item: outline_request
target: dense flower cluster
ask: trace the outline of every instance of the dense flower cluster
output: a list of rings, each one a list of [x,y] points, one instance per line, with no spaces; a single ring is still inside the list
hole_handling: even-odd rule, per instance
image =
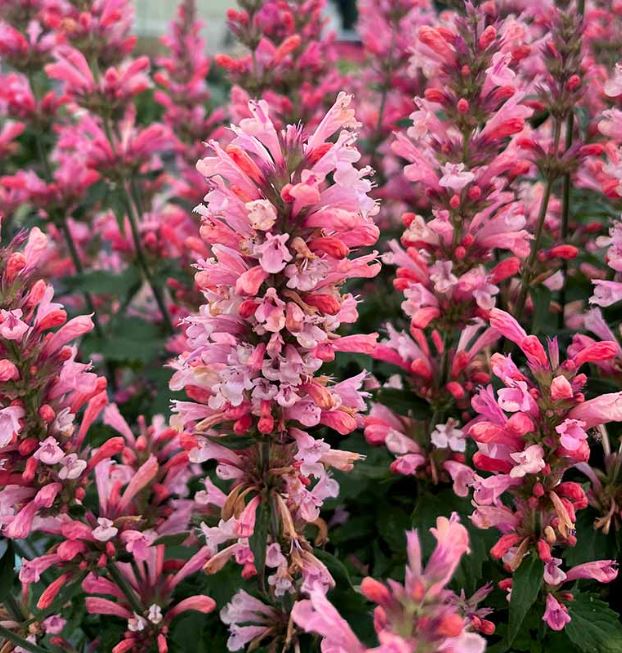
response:
[[[349,278],[372,277],[379,271],[374,252],[350,258],[349,253],[375,243],[379,233],[372,220],[377,206],[368,196],[371,185],[364,170],[356,169],[356,123],[349,96],[343,93],[308,138],[295,125],[276,130],[264,101],[249,104],[250,118],[242,120],[227,148],[211,142],[213,155],[200,160],[198,168],[208,181],[207,204],[198,208],[203,216],[201,232],[212,257],[198,261],[197,283],[207,301],[198,315],[187,318],[186,334],[190,350],[179,358],[171,389],[184,389],[191,401],[176,401],[174,424],[186,432],[181,438],[191,461],[199,463],[215,458],[219,478],[233,481],[228,495],[208,490],[207,501],[222,509],[218,526],[202,525],[203,534],[214,555],[206,568],[215,572],[233,555],[247,575],[264,574],[264,565],[274,569],[267,579],[276,597],[296,590],[300,573],[306,590],[318,584],[326,589],[334,583],[326,568],[311,552],[304,536],[305,524],[315,524],[322,531],[319,509],[326,498],[337,496],[338,486],[329,469],[349,470],[359,455],[332,449],[326,441],[306,431],[322,425],[346,436],[360,424],[358,414],[364,407],[363,374],[334,383],[319,371],[323,363],[333,360],[337,351],[372,351],[376,335],[338,336],[339,325],[356,321],[356,298],[340,289]],[[267,513],[274,526],[261,561],[250,544],[258,527],[258,511]],[[226,435],[253,437],[253,443],[245,449],[228,449]]]
[[[388,325],[388,339],[375,348],[374,357],[399,367],[413,391],[431,405],[433,423],[406,435],[404,429],[375,430],[375,407],[365,434],[374,445],[383,442],[399,457],[393,469],[409,475],[426,466],[425,473],[438,482],[442,469],[455,474],[452,451],[463,452],[465,447],[448,444],[452,437],[460,439],[460,412],[468,408],[473,389],[490,378],[481,354],[498,338],[483,322],[495,303],[502,284],[511,292],[508,280],[518,273],[521,259],[529,255],[531,236],[527,227],[526,210],[511,182],[528,167],[515,143],[532,111],[526,104],[524,84],[515,70],[529,49],[515,47],[516,24],[513,19],[498,20],[469,8],[465,17],[455,19],[453,29],[420,26],[412,66],[430,78],[423,97],[418,97],[406,134],[398,133],[392,149],[410,163],[403,170],[429,204],[424,214],[409,212],[402,215],[405,228],[400,244],[392,240],[386,261],[398,266],[395,287],[404,293],[403,309],[410,320],[410,334]],[[444,448],[439,458],[451,460],[447,467],[442,460],[428,461],[428,453]],[[455,431],[456,435],[436,438],[431,434]]]
[[[326,5],[325,0],[266,0],[261,2],[242,1],[240,10],[230,9],[227,14],[230,31],[249,52],[237,58],[224,53],[215,59],[229,74],[234,84],[231,95],[233,117],[237,120],[248,116],[248,101],[253,98],[262,98],[270,104],[277,119],[283,123],[300,121],[314,126],[321,118],[325,108],[326,97],[334,97],[342,85],[342,77],[335,68],[334,37],[324,33],[325,22],[323,11]]]
[[[494,354],[491,361],[493,373],[505,386],[495,393],[491,385],[481,389],[472,401],[477,416],[468,427],[468,434],[476,442],[478,450],[473,459],[476,469],[491,472],[492,476],[482,477],[469,470],[472,477],[463,481],[473,486],[475,510],[471,519],[481,528],[495,527],[503,534],[491,551],[494,558],[503,558],[507,568],[515,572],[525,556],[536,551],[545,564],[544,580],[549,590],[544,618],[552,629],[559,630],[570,620],[562,603],[554,593],[563,582],[586,577],[609,583],[617,574],[616,563],[611,560],[590,562],[566,573],[559,569],[562,560],[553,556],[556,547],[576,546],[576,512],[587,507],[588,501],[581,484],[564,478],[568,469],[589,459],[588,430],[609,422],[622,420],[622,393],[605,394],[587,401],[582,391],[588,378],[579,370],[587,363],[611,359],[617,352],[617,343],[604,341],[583,346],[579,343],[568,348],[569,358],[561,362],[557,340],[549,341],[548,353],[536,337],[527,335],[513,317],[495,308],[491,315],[491,325],[505,337],[517,345],[526,357],[530,374],[526,376],[513,362],[511,356]],[[508,505],[506,496],[511,494],[512,502]]]
[[[87,436],[90,427],[107,402],[106,380],[90,371],[90,365],[77,362],[75,340],[94,328],[89,316],[79,316],[69,320],[62,305],[54,301],[54,288],[36,275],[48,252],[48,238],[36,227],[26,238],[22,233],[0,251],[0,451],[1,461],[0,518],[3,535],[22,540],[34,530],[43,528],[48,517],[69,511],[70,506],[83,500],[89,471],[100,461],[120,451],[120,438],[111,438],[94,452],[90,452]]]

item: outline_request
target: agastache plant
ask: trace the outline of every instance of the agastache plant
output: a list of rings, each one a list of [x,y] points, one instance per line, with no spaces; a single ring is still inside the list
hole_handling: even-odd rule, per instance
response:
[[[106,380],[90,371],[90,365],[77,362],[75,341],[94,327],[90,316],[79,316],[69,320],[62,305],[54,301],[54,289],[36,274],[48,251],[48,239],[35,227],[27,237],[22,233],[0,251],[0,452],[1,458],[0,520],[3,536],[13,539],[25,539],[32,531],[45,527],[46,519],[69,511],[70,507],[83,501],[89,472],[97,462],[121,451],[119,438],[111,438],[93,453],[86,437],[90,427],[107,402]]]
[[[358,254],[358,250],[375,244],[379,231],[372,221],[378,207],[368,194],[371,188],[367,169],[357,169],[356,122],[350,96],[340,93],[333,107],[309,136],[293,124],[277,131],[264,101],[248,104],[251,117],[232,127],[233,139],[224,149],[216,142],[209,144],[213,154],[199,161],[198,168],[208,181],[206,204],[198,208],[203,217],[201,233],[210,248],[211,257],[198,262],[197,282],[207,301],[198,314],[187,318],[186,335],[190,348],[177,362],[171,389],[184,389],[189,400],[176,402],[173,423],[184,432],[181,439],[191,462],[217,461],[217,476],[231,483],[227,494],[213,493],[212,501],[222,509],[219,525],[202,524],[203,535],[214,554],[205,567],[212,573],[234,556],[246,578],[257,575],[260,592],[286,605],[297,592],[317,586],[327,589],[335,583],[323,564],[315,556],[305,533],[311,525],[319,542],[326,536],[319,510],[326,498],[337,496],[338,484],[331,476],[331,468],[347,471],[360,456],[332,448],[317,431],[322,425],[345,437],[359,426],[365,403],[361,387],[366,373],[335,383],[320,368],[339,352],[371,352],[376,335],[338,336],[338,327],[357,320],[356,298],[340,288],[349,278],[372,278],[379,270],[375,252]],[[241,437],[249,443],[244,448],[230,447]]]
[[[264,98],[273,109],[274,119],[281,124],[301,120],[306,124],[317,124],[325,112],[327,97],[333,98],[341,87],[342,77],[334,66],[333,36],[325,33],[325,19],[323,13],[326,6],[325,0],[241,0],[238,9],[230,9],[227,14],[229,28],[235,37],[248,51],[236,58],[226,54],[217,55],[216,62],[227,71],[234,85],[231,95],[233,117],[237,120],[248,115],[247,104],[250,98]]]
[[[476,473],[466,482],[473,486],[475,510],[471,519],[480,528],[497,528],[502,534],[490,552],[492,556],[503,560],[508,571],[515,572],[528,556],[538,556],[542,562],[546,608],[543,618],[552,629],[561,630],[570,619],[565,604],[573,595],[557,592],[562,583],[580,578],[592,578],[601,582],[610,582],[617,576],[617,566],[614,560],[594,561],[581,566],[564,573],[560,568],[563,560],[554,554],[563,548],[576,546],[576,512],[588,506],[587,496],[579,483],[568,479],[566,474],[575,464],[587,462],[590,456],[589,431],[612,421],[622,421],[622,396],[619,392],[606,394],[587,400],[583,393],[587,378],[580,370],[586,364],[611,359],[617,351],[616,343],[604,341],[578,348],[565,360],[561,360],[557,340],[549,340],[547,351],[537,337],[528,335],[514,318],[504,311],[492,309],[491,326],[520,349],[526,358],[528,368],[524,373],[508,355],[494,354],[491,361],[493,373],[505,386],[495,392],[492,385],[482,389],[472,398],[477,417],[468,425],[468,434],[476,442],[478,450],[473,459],[475,468],[492,474],[483,478]],[[503,586],[511,587],[511,581]]]
[[[444,459],[456,460],[451,451],[463,452],[459,422],[476,385],[487,381],[488,369],[481,359],[483,351],[495,342],[497,335],[485,327],[483,320],[495,304],[502,283],[518,273],[521,259],[529,254],[530,240],[525,211],[511,182],[528,166],[519,155],[515,141],[532,112],[525,102],[525,92],[516,68],[524,51],[514,51],[507,24],[469,6],[465,17],[457,17],[453,29],[423,26],[418,30],[413,63],[431,78],[423,96],[415,99],[417,109],[410,117],[413,125],[398,135],[392,149],[409,162],[404,169],[405,178],[414,183],[430,205],[425,215],[409,212],[402,217],[406,229],[399,244],[393,240],[385,260],[398,266],[395,287],[404,293],[403,309],[410,320],[410,333],[400,332],[388,324],[388,339],[375,348],[374,357],[400,367],[413,392],[430,404],[431,419],[427,424],[373,430],[376,415],[386,422],[389,418],[387,409],[374,408],[366,434],[371,443],[385,442],[403,463],[396,462],[395,470],[414,475],[419,467],[436,481],[456,473],[456,465],[444,466]],[[427,461],[430,439],[446,451],[438,461]]]

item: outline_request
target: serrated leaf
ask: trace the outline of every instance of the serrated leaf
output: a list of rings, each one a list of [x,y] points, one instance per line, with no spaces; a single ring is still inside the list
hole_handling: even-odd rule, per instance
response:
[[[536,555],[532,554],[523,561],[513,577],[511,598],[509,609],[509,624],[506,643],[510,647],[518,634],[527,614],[537,599],[543,582],[543,563]]]
[[[578,649],[586,653],[620,653],[622,649],[622,625],[617,614],[603,601],[591,594],[585,593],[575,594],[575,599],[568,604],[569,613],[572,619],[565,629],[567,636]]]

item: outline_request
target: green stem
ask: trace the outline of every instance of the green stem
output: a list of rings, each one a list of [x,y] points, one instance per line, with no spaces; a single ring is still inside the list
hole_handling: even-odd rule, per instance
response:
[[[78,275],[84,275],[84,267],[81,262],[77,248],[66,219],[61,218],[58,222],[74,266]],[[82,291],[88,311],[92,313],[95,332],[98,338],[103,339],[104,333],[101,324],[98,319],[93,299],[90,291]]]
[[[514,315],[521,316],[525,305],[530,284],[532,280],[533,269],[537,256],[542,236],[553,184],[553,179],[549,178],[546,182],[543,196],[541,202],[536,230],[529,258],[523,270],[520,290],[516,305],[514,309]]]
[[[62,211],[55,211],[50,215],[55,223],[59,225],[65,241],[71,259],[75,269],[78,274],[83,274],[84,270],[77,248],[69,227],[67,219]],[[82,293],[89,312],[93,314],[93,321],[96,334],[100,340],[103,336],[103,330],[96,311],[92,295],[85,289]],[[39,136],[36,136],[36,146],[46,182],[49,183],[52,179],[52,175],[47,157]]]
[[[390,47],[387,58],[386,75],[382,82],[382,87],[377,120],[374,131],[370,139],[371,157],[370,162],[372,167],[376,173],[376,178],[382,175],[377,164],[378,156],[378,147],[382,140],[382,126],[387,103],[389,90],[391,87],[391,74],[393,70],[393,58],[396,45],[398,24],[393,23]],[[377,179],[380,186],[382,179]]]
[[[265,440],[257,443],[263,488],[262,495],[263,493],[262,501],[268,502],[268,508],[270,511],[270,527],[273,528],[274,509],[270,497],[270,480],[271,444],[270,440],[266,438]],[[258,582],[260,590],[264,595],[268,596],[265,573],[265,563],[262,569],[257,570],[259,575]],[[259,545],[261,546],[267,546],[267,542]]]
[[[563,178],[562,187],[561,229],[560,234],[562,244],[564,244],[568,237],[569,227],[571,188],[571,177],[570,173],[566,173]],[[562,264],[563,284],[560,290],[560,295],[559,299],[560,305],[560,311],[558,315],[558,328],[563,328],[565,320],[566,292],[568,268],[568,263],[567,259],[563,259]],[[572,133],[574,122],[574,116],[571,112],[567,119],[566,128],[566,150],[572,145]]]
[[[543,235],[545,222],[553,184],[556,178],[555,174],[549,170],[545,185],[544,192],[540,206],[536,230],[529,257],[527,262],[523,269],[521,280],[521,286],[516,305],[514,308],[514,314],[520,317],[525,306],[529,288],[533,274],[533,268],[535,264]],[[552,152],[557,160],[559,153],[559,143],[561,135],[561,124],[559,120],[555,120]]]
[[[26,650],[31,651],[34,653],[50,653],[50,650],[31,642],[2,626],[0,626],[0,637]]]
[[[163,319],[166,328],[169,333],[173,333],[174,329],[172,321],[165,302],[164,294],[154,278],[142,246],[138,218],[132,197],[130,192],[124,184],[122,187],[126,202],[132,237],[136,253],[136,258],[145,278],[151,289]]]
[[[569,227],[571,189],[571,175],[568,171],[563,177],[562,196],[561,223],[561,240],[564,244],[568,236]],[[567,259],[563,259],[562,264],[563,284],[560,290],[560,311],[558,315],[558,328],[563,328],[565,321],[565,309],[567,298],[567,285],[568,263]],[[568,151],[571,146],[573,141],[574,119],[574,111],[571,110],[566,118],[565,145],[565,151]],[[580,16],[583,17],[585,6],[584,0],[578,0],[577,5],[577,9]]]
[[[115,563],[111,563],[107,568],[108,572],[115,583],[123,592],[127,599],[133,611],[140,615],[143,613],[143,608],[130,585],[118,568]]]
[[[162,288],[155,281],[141,242],[139,224],[139,214],[144,213],[136,207],[141,205],[135,180],[131,178],[129,182],[130,191],[125,183],[121,181],[120,186],[124,196],[137,261],[145,278],[151,289],[161,314],[167,331],[172,334],[174,330],[173,324],[167,308]],[[115,151],[115,142],[111,127],[109,117],[102,118],[103,128],[113,152]]]

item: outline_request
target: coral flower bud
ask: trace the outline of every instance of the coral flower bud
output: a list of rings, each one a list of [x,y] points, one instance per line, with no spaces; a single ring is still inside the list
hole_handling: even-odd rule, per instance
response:
[[[581,79],[578,75],[574,74],[568,80],[566,84],[566,87],[568,91],[572,92],[579,88],[581,85]]]
[[[457,637],[462,631],[464,624],[464,619],[457,614],[452,614],[443,617],[436,630],[439,636],[451,638]]]
[[[58,594],[71,577],[71,573],[64,573],[48,585],[41,595],[37,603],[37,608],[40,610],[44,610],[50,607]]]
[[[217,65],[229,71],[233,71],[237,69],[238,65],[237,61],[229,55],[223,54],[218,54],[213,58]]]
[[[446,96],[441,90],[437,89],[430,88],[425,90],[424,97],[429,101],[434,103],[443,104],[446,102]]]
[[[480,630],[481,633],[487,636],[490,636],[494,634],[496,627],[494,623],[488,620],[484,619],[481,623]]]
[[[473,184],[468,188],[467,193],[468,198],[472,201],[476,201],[480,199],[482,195],[482,190],[477,184]]]
[[[559,245],[549,250],[549,255],[554,258],[571,259],[576,258],[579,251],[577,247],[570,245]]]
[[[391,597],[389,589],[382,583],[370,577],[364,577],[360,586],[361,593],[369,600],[378,604],[388,603]]]
[[[300,35],[296,34],[288,37],[283,41],[276,51],[272,60],[276,63],[280,63],[286,56],[294,51],[300,47],[302,40]]]
[[[52,422],[55,418],[56,414],[52,407],[48,404],[43,404],[39,409],[38,413],[42,420],[48,424]]]
[[[14,252],[9,256],[4,273],[4,276],[7,283],[12,283],[17,276],[25,267],[27,263],[25,256],[20,252]]]
[[[496,29],[490,24],[482,33],[479,39],[478,43],[481,50],[486,50],[494,41],[496,39],[497,33]]]
[[[0,362],[0,382],[5,382],[17,380],[19,377],[19,371],[14,363],[7,359],[2,359]]]
[[[409,212],[405,212],[407,213],[402,214],[401,220],[404,227],[408,228],[416,218],[417,217],[415,213]]]
[[[517,534],[511,533],[502,536],[490,550],[490,554],[493,558],[498,559],[502,558],[509,550],[520,542],[522,538]]]

